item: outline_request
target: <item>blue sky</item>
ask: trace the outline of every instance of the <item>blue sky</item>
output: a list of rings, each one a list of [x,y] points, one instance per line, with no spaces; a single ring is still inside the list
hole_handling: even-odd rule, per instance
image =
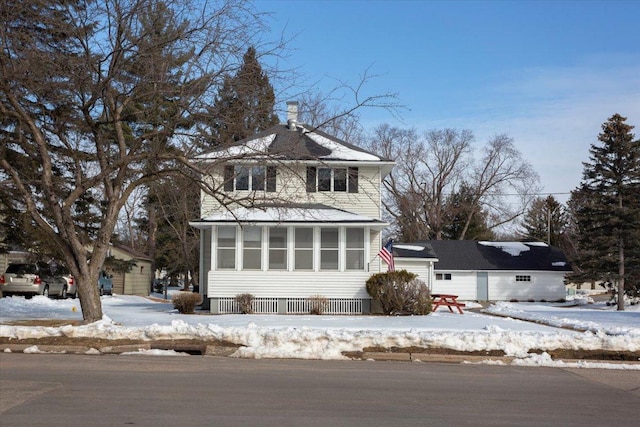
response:
[[[516,146],[540,175],[544,192],[567,193],[580,183],[583,162],[588,160],[589,145],[596,143],[601,124],[616,112],[628,118],[628,123],[635,126],[636,136],[640,136],[640,35],[638,28],[640,1],[303,1],[258,0],[255,5],[259,11],[273,12],[268,21],[273,33],[264,35],[265,39],[281,34],[294,38],[288,45],[289,55],[280,66],[298,69],[310,83],[325,91],[336,86],[336,79],[356,85],[365,70],[377,75],[364,89],[367,94],[397,93],[399,102],[404,106],[400,120],[383,110],[365,109],[359,113],[366,130],[383,123],[424,131],[448,127],[473,130],[479,147],[494,134],[508,133],[514,139]],[[291,96],[285,91],[277,91],[282,103]],[[557,194],[557,198],[564,202],[568,196]]]

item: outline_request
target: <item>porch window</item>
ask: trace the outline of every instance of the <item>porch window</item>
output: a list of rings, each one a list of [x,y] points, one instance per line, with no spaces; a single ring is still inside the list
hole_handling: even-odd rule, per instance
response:
[[[295,270],[313,270],[313,228],[294,228],[294,266]]]
[[[243,270],[260,270],[262,267],[262,227],[254,226],[246,226],[243,230]]]
[[[436,273],[436,280],[452,280],[452,275],[449,273]]]
[[[269,270],[287,270],[287,243],[288,229],[281,227],[269,227]]]
[[[339,264],[338,265],[339,255],[339,232],[338,228],[322,228],[320,238],[321,253],[320,254],[320,270],[338,270]]]
[[[217,231],[217,269],[235,269],[236,239],[236,226],[219,226]]]
[[[531,282],[531,276],[529,275],[516,275],[516,282]]]
[[[346,270],[364,270],[364,254],[365,250],[364,233],[364,228],[346,228]]]

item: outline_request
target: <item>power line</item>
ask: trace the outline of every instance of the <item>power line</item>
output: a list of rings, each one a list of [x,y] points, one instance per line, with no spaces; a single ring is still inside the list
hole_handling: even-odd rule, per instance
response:
[[[500,196],[534,196],[555,195],[568,195],[572,193],[570,192],[546,192],[542,193],[527,193],[523,194],[515,193],[487,193],[487,195]]]

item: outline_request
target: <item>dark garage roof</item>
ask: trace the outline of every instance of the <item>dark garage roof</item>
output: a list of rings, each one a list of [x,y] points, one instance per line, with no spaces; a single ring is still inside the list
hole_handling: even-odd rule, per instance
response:
[[[502,270],[521,271],[525,270],[540,271],[571,271],[571,267],[562,251],[558,248],[538,242],[483,242],[464,240],[431,240],[429,241],[415,242],[410,245],[430,246],[435,254],[439,261],[435,263],[435,270]],[[396,251],[394,247],[394,254],[398,256],[411,257],[409,253]]]

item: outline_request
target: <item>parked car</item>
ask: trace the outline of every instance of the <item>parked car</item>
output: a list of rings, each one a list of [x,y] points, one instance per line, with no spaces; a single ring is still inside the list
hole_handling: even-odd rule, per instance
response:
[[[53,270],[49,265],[42,263],[11,263],[7,268],[4,274],[0,276],[0,287],[3,296],[14,295],[23,295],[27,297],[38,295],[64,297],[68,289],[67,281],[60,274],[55,274]]]
[[[113,288],[112,275],[109,275],[106,271],[102,270],[99,275],[98,284],[100,292],[100,295],[113,295]]]
[[[64,294],[64,298],[68,298],[70,297],[74,299],[76,299],[78,296],[77,282],[72,274],[63,274],[62,278],[63,277],[66,280],[67,284],[67,290],[65,296]]]

